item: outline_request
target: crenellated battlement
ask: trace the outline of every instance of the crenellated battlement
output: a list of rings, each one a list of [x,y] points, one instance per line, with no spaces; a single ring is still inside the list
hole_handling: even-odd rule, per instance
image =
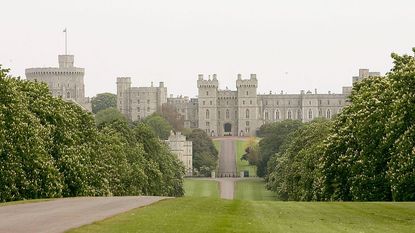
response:
[[[258,81],[256,77],[256,74],[252,74],[250,75],[250,79],[242,79],[242,75],[240,74],[238,74],[236,83],[236,87],[239,88],[244,87],[248,87],[257,88],[258,86]]]
[[[219,86],[219,83],[216,74],[210,75],[209,74],[208,79],[204,79],[204,75],[199,73],[197,83],[198,88],[216,88],[216,90]]]

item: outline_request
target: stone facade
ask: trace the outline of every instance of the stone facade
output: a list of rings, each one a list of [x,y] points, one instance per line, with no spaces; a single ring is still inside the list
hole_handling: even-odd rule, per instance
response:
[[[91,104],[88,98],[85,97],[84,75],[85,73],[84,68],[74,67],[74,55],[59,55],[58,58],[59,63],[59,67],[39,68],[29,68],[25,70],[25,73],[27,80],[34,81],[43,82],[47,84],[52,95],[56,97],[59,97],[65,100],[74,102],[90,112],[91,110]]]
[[[136,120],[145,117],[160,108],[162,104],[168,103],[176,107],[177,111],[185,117],[185,128],[199,128],[205,131],[211,136],[254,136],[262,124],[290,119],[308,122],[319,117],[330,118],[339,113],[346,104],[353,87],[347,86],[342,88],[342,93],[338,94],[329,92],[325,94],[321,93],[303,90],[298,94],[288,94],[281,91],[281,93],[257,94],[258,80],[255,74],[251,74],[248,79],[243,79],[241,74],[237,74],[236,85],[236,90],[220,90],[217,74],[210,75],[206,78],[199,73],[197,82],[198,98],[191,98],[184,96],[171,97],[164,99],[160,98],[167,96],[167,91],[162,83],[157,87],[153,87],[152,95],[132,94],[130,78],[117,78],[118,105],[121,112],[131,119]],[[153,104],[145,114],[139,115],[133,111],[138,107],[131,106],[136,101]],[[359,69],[359,76],[353,77],[353,83],[371,76],[380,76],[380,72],[370,72],[366,69]],[[149,107],[144,105],[140,109]]]
[[[179,132],[175,133],[172,131],[168,139],[166,142],[170,148],[171,152],[173,152],[177,156],[180,161],[182,161],[185,167],[185,172],[186,176],[192,176],[192,170],[193,172],[192,163],[192,142],[186,140],[186,137]]]
[[[163,82],[159,82],[159,87],[154,87],[152,82],[151,87],[131,87],[131,77],[117,77],[117,107],[120,112],[125,115],[128,119],[132,121],[136,121],[144,118],[156,112],[161,110],[162,105],[167,102],[167,88],[165,87]]]

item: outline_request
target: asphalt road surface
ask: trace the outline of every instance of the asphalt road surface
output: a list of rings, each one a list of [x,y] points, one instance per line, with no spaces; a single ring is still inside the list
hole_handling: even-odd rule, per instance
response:
[[[0,207],[0,233],[18,233],[61,232],[113,216],[120,213],[136,208],[151,204],[168,197],[134,196],[136,197],[92,197],[70,198],[65,198],[49,201],[33,203],[11,205]]]

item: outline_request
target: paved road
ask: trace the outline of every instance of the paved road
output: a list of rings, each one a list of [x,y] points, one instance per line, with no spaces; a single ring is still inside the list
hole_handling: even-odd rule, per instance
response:
[[[228,139],[221,139],[221,150],[219,156],[219,166],[218,177],[235,177],[237,176],[236,163],[236,148],[235,141],[232,137]]]
[[[166,198],[167,197],[93,197],[71,198],[66,198],[49,201],[34,203],[12,205],[0,207],[0,233],[25,233],[29,232],[33,233],[44,232],[61,232],[100,220],[104,219],[123,212],[150,204]]]

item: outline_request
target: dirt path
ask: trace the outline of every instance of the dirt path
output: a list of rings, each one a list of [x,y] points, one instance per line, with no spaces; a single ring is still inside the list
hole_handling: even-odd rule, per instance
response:
[[[61,232],[100,220],[136,208],[151,204],[167,197],[143,197],[94,197],[72,198],[57,199],[57,200],[34,203],[11,205],[0,207],[0,233],[4,233],[49,232]]]

